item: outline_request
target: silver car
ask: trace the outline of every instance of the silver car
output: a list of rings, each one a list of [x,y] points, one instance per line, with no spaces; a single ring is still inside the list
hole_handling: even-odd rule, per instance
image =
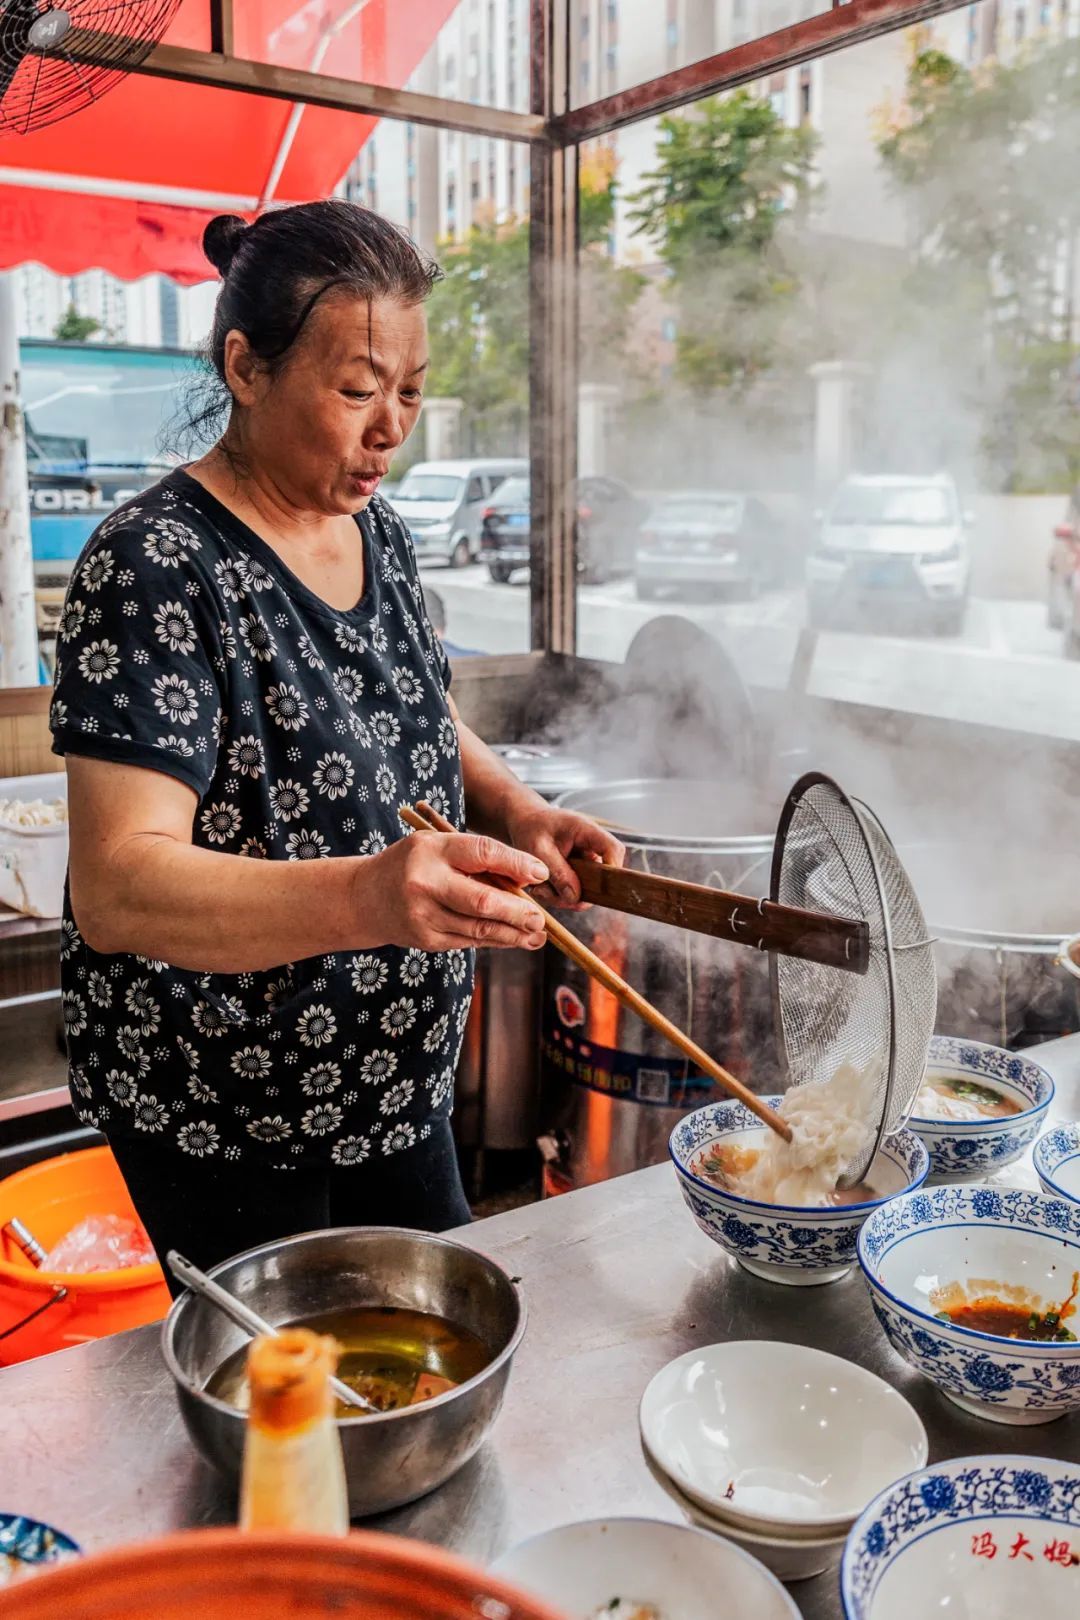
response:
[[[971,516],[963,511],[951,477],[853,476],[843,482],[823,515],[816,545],[807,560],[807,582],[811,623],[824,628],[842,619],[870,617],[879,608],[888,619],[912,613],[942,632],[959,634],[967,609],[971,569],[969,535]]]
[[[529,464],[523,459],[429,461],[416,464],[406,473],[391,502],[410,530],[419,561],[438,560],[455,567],[465,566],[479,554],[482,514],[494,491],[510,476],[527,474]]]

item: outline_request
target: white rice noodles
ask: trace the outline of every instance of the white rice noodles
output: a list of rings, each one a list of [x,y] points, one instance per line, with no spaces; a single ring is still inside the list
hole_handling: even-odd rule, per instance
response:
[[[812,1207],[827,1205],[844,1170],[864,1151],[877,1123],[877,1092],[881,1066],[873,1064],[863,1071],[845,1063],[827,1082],[812,1082],[790,1088],[777,1110],[791,1127],[793,1139],[788,1144],[773,1130],[766,1130],[764,1145],[756,1160],[737,1179],[738,1193],[758,1202]]]

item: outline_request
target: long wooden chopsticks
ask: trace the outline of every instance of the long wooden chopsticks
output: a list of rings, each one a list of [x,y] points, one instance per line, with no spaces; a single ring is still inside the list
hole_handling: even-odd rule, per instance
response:
[[[492,876],[488,881],[500,888],[532,903],[542,914],[547,938],[627,1008],[666,1039],[786,1141],[791,1141],[791,1129],[785,1120],[711,1057],[652,1004],[636,991],[560,922],[537,903],[533,897],[510,881]],[[457,829],[422,800],[416,807],[402,806],[399,811],[400,819],[413,830],[452,833]]]

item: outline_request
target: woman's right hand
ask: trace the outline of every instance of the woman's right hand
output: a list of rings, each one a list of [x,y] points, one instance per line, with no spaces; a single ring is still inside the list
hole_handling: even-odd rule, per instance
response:
[[[459,833],[414,832],[377,855],[364,858],[358,863],[356,902],[365,922],[365,934],[376,925],[379,939],[387,944],[436,952],[480,946],[539,950],[545,942],[543,915],[535,904],[480,881],[486,875],[503,876],[521,888],[546,881],[548,873],[543,863],[490,837]]]

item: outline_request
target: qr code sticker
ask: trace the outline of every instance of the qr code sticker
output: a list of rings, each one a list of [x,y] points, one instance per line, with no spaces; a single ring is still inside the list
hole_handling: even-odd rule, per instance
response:
[[[640,1100],[649,1102],[665,1104],[669,1101],[670,1085],[670,1077],[667,1071],[644,1069],[639,1069],[637,1076],[637,1095]]]

